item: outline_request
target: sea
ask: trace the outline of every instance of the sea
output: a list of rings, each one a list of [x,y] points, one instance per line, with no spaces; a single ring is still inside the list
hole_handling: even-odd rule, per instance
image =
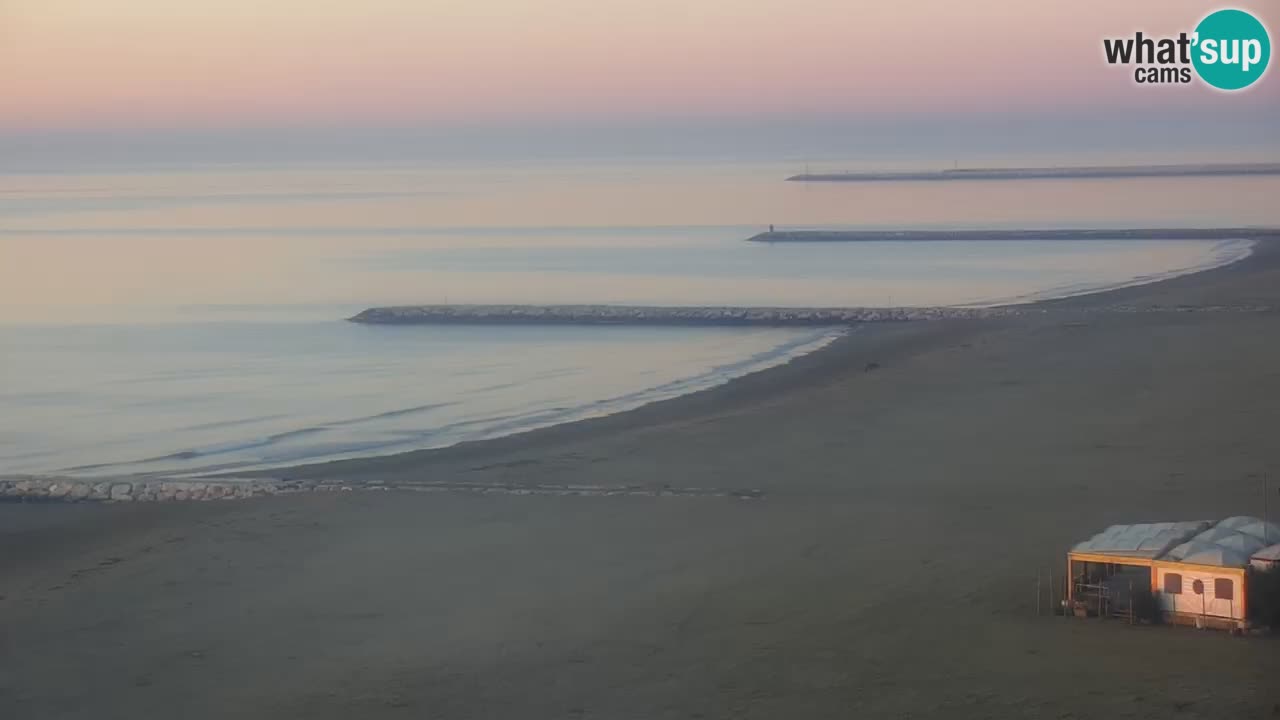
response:
[[[616,412],[716,385],[821,348],[844,332],[836,329],[368,326],[345,321],[368,306],[422,303],[605,303],[663,305],[878,306],[981,305],[1026,301],[1142,282],[1233,262],[1251,250],[1244,240],[763,244],[744,241],[765,228],[913,229],[1273,226],[1280,223],[1280,177],[1228,177],[828,184],[783,181],[803,169],[793,160],[611,159],[512,162],[240,164],[0,173],[0,474],[118,475],[228,472],[448,446]],[[854,161],[813,170],[862,169]]]

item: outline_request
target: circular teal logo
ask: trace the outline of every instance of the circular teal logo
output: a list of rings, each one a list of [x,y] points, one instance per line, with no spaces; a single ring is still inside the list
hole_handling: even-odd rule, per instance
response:
[[[1215,88],[1231,91],[1245,88],[1257,81],[1265,73],[1270,57],[1270,38],[1264,25],[1250,13],[1236,9],[1224,9],[1213,12],[1200,21],[1195,30],[1192,62],[1201,79]]]

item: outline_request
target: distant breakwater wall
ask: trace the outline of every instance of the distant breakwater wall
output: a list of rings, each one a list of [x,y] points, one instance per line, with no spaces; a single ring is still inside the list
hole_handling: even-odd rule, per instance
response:
[[[785,230],[763,232],[746,239],[751,242],[782,243],[860,242],[978,241],[1077,241],[1100,240],[1251,240],[1280,239],[1280,229],[1274,228],[1126,228],[1114,229],[1097,228],[1093,229],[1028,229],[994,230]]]
[[[1280,175],[1280,163],[1216,163],[1211,164],[1136,165],[1132,166],[1082,166],[999,168],[955,168],[939,170],[820,173],[807,173],[788,177],[787,181],[804,182],[924,182],[980,180],[1090,179],[1113,178],[1236,176]]]
[[[420,305],[370,308],[350,318],[352,322],[368,324],[562,325],[818,327],[836,327],[863,323],[955,319],[981,319],[1019,314],[1026,310],[1007,308],[902,307],[894,308],[799,308],[777,307],[688,307],[589,305]]]

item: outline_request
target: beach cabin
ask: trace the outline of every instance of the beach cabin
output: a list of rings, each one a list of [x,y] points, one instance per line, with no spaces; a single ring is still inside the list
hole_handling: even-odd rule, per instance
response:
[[[1077,615],[1131,617],[1143,602],[1155,603],[1150,612],[1159,612],[1166,621],[1203,627],[1234,628],[1243,626],[1248,616],[1247,587],[1250,576],[1280,554],[1274,542],[1280,538],[1280,526],[1249,516],[1238,516],[1215,523],[1200,521],[1115,525],[1074,546],[1068,554],[1068,606]]]
[[[1077,615],[1132,616],[1137,589],[1152,589],[1153,567],[1156,559],[1185,541],[1211,527],[1210,521],[1186,521],[1115,525],[1072,547],[1067,558],[1067,604]]]
[[[1157,560],[1153,566],[1155,586],[1153,592],[1166,620],[1180,624],[1194,624],[1201,627],[1229,627],[1242,623],[1246,617],[1247,608],[1245,591],[1247,558],[1230,551],[1212,551],[1199,555],[1190,562]]]

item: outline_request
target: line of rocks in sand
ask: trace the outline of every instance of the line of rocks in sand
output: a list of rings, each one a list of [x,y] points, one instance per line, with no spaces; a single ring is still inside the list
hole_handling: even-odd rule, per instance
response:
[[[625,496],[654,497],[716,497],[749,500],[764,498],[763,491],[756,489],[728,489],[718,488],[662,486],[575,485],[456,483],[413,483],[392,486],[382,485],[359,486],[359,489],[377,489],[432,493],[452,493],[610,497]],[[351,490],[351,486],[342,486],[340,490]]]
[[[298,484],[269,481],[150,480],[88,479],[25,477],[0,479],[0,501],[57,502],[152,502],[226,500],[276,495],[308,489]]]

